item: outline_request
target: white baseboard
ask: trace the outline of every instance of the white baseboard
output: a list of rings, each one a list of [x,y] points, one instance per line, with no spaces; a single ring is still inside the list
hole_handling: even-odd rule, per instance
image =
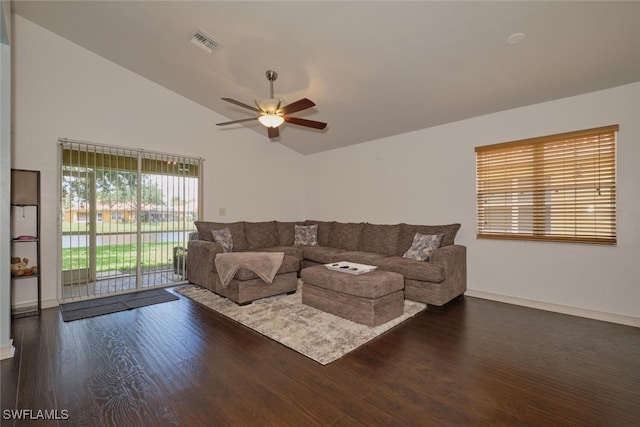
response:
[[[41,306],[43,309],[48,308],[56,307],[59,306],[59,303],[57,299],[52,299],[48,300],[42,300],[41,302]]]
[[[31,301],[23,302],[12,305],[12,310],[21,310],[27,308],[34,307],[36,304],[36,300]],[[50,299],[48,300],[41,300],[41,309],[56,307],[60,304],[57,299]]]
[[[13,343],[13,339],[11,339],[8,346],[1,347],[0,350],[0,360],[8,359],[13,357],[15,353],[15,347],[11,344]]]
[[[537,309],[565,314],[625,325],[640,327],[640,318],[603,312],[556,304],[508,296],[475,290],[468,290],[464,293],[467,296],[490,300]]]

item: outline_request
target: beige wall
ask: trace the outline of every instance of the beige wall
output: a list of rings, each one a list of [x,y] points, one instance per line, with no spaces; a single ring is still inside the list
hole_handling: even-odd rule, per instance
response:
[[[456,241],[468,246],[468,287],[480,295],[497,299],[508,297],[513,302],[552,304],[576,309],[633,317],[640,327],[640,290],[637,265],[640,258],[640,89],[640,82],[607,90],[484,116],[309,156],[307,161],[308,191],[315,196],[306,200],[306,214],[308,218],[352,221],[424,223],[428,224],[458,222],[463,224]],[[556,243],[482,240],[475,239],[475,146],[528,138],[619,123],[618,150],[618,246]]]
[[[204,158],[204,218],[211,220],[260,220],[266,218],[286,220],[301,219],[304,214],[304,204],[299,195],[304,194],[302,181],[290,179],[302,173],[301,155],[279,144],[270,143],[266,137],[245,129],[219,130],[214,124],[226,119],[156,84],[110,62],[14,14],[15,42],[14,46],[15,60],[14,90],[15,100],[15,132],[12,167],[41,170],[43,212],[56,212],[58,207],[58,180],[57,139],[62,137],[98,143],[131,147]],[[55,303],[57,286],[56,267],[58,262],[57,219],[55,215],[42,215],[42,270],[43,300],[47,304]],[[18,290],[14,295],[14,304],[24,303],[33,297]],[[226,217],[218,217],[218,208],[226,208]],[[223,96],[212,92],[211,96]]]

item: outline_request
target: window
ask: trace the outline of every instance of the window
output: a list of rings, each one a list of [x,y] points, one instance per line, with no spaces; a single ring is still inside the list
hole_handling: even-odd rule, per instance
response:
[[[477,238],[519,239],[610,244],[616,244],[616,137],[618,125],[610,126],[486,146],[476,147],[477,223]]]
[[[77,298],[88,298],[183,282],[186,278],[186,256],[176,256],[187,247],[189,233],[195,230],[194,222],[200,213],[202,159],[126,148],[101,145],[63,139],[60,142],[61,199],[61,246],[62,298],[66,301]]]

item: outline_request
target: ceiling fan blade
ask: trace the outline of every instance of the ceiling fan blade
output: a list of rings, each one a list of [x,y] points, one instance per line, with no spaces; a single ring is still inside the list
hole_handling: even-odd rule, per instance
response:
[[[314,102],[304,97],[303,99],[296,101],[281,108],[280,110],[284,115],[289,114],[307,109],[312,107],[316,105]]]
[[[218,126],[230,125],[231,124],[240,123],[255,120],[259,119],[257,118],[259,117],[255,117],[251,118],[248,118],[230,121],[216,124]]]
[[[323,129],[327,127],[327,123],[316,121],[299,118],[291,117],[286,117],[285,115],[284,119],[286,122],[298,125],[312,128],[317,129]]]
[[[247,104],[241,102],[230,98],[220,98],[223,100],[231,103],[244,108],[254,111],[259,113],[261,111],[256,108]]]
[[[278,128],[273,128],[269,127],[268,129],[267,127],[268,133],[268,137],[271,138],[275,138],[279,137],[279,132]]]

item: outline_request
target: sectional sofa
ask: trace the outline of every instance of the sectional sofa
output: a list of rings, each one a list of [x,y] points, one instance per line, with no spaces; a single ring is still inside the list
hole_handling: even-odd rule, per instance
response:
[[[455,237],[461,224],[431,225],[350,223],[308,220],[295,222],[268,221],[260,222],[243,221],[228,223],[197,221],[198,239],[189,241],[187,262],[188,280],[231,298],[239,304],[272,294],[295,291],[297,279],[301,269],[311,266],[341,261],[346,261],[374,265],[383,270],[399,273],[404,277],[404,298],[426,303],[433,306],[441,306],[466,292],[466,247],[455,243]],[[285,259],[274,283],[278,284],[267,292],[264,284],[251,272],[241,268],[236,276],[239,281],[232,281],[229,288],[223,289],[220,285],[214,261],[217,254],[223,252],[222,247],[214,241],[212,230],[220,230],[229,228],[233,242],[233,251],[276,251],[285,253]],[[416,233],[431,235],[442,234],[441,246],[432,251],[427,262],[402,257],[412,245]],[[294,245],[296,226],[317,226],[317,246]],[[243,287],[252,290],[246,295],[241,295]]]

